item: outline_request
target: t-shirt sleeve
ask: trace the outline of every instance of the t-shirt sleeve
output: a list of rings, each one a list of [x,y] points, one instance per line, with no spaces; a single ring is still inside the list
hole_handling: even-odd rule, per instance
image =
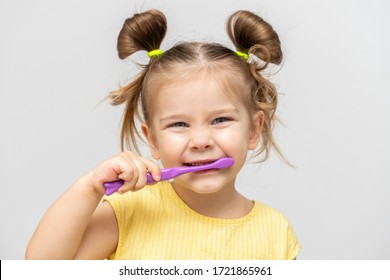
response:
[[[301,248],[301,246],[295,234],[291,225],[289,224],[288,223],[287,232],[287,250],[286,254],[287,260],[292,260],[296,258]]]

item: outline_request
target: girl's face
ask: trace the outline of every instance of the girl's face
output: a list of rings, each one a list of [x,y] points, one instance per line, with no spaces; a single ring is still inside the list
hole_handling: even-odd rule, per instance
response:
[[[262,126],[262,116],[260,112],[250,115],[245,107],[241,97],[234,98],[230,96],[242,96],[241,92],[225,94],[216,80],[209,76],[208,77],[179,83],[171,87],[164,88],[153,97],[153,107],[151,111],[149,126],[143,124],[143,131],[149,142],[152,154],[155,159],[160,159],[165,168],[180,166],[205,164],[224,157],[232,157],[236,163],[227,169],[213,170],[186,174],[175,178],[174,184],[182,186],[198,193],[215,193],[227,186],[234,187],[235,177],[245,162],[248,150],[254,150],[258,143]]]

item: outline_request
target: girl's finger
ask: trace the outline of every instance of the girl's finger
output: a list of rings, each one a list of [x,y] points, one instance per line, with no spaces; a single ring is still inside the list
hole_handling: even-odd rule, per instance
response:
[[[119,167],[121,172],[118,176],[118,178],[124,180],[124,184],[118,189],[118,192],[122,194],[131,190],[135,185],[138,180],[139,174],[139,168],[137,164],[135,163],[137,160],[136,156],[130,152],[126,152],[121,154],[119,159],[118,160]]]
[[[137,191],[141,189],[146,185],[147,179],[147,168],[143,161],[141,157],[136,160],[135,159],[134,163],[138,171],[138,175],[137,179],[132,188],[131,191]]]
[[[159,166],[153,161],[151,159],[145,158],[140,158],[141,162],[142,160],[147,169],[152,175],[153,179],[157,182],[161,180],[161,170]]]

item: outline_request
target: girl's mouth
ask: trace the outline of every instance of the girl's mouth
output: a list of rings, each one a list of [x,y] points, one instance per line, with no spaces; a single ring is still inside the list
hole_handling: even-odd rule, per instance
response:
[[[209,160],[205,161],[198,161],[186,163],[184,163],[184,166],[201,166],[213,163],[214,162],[216,161],[214,160]]]

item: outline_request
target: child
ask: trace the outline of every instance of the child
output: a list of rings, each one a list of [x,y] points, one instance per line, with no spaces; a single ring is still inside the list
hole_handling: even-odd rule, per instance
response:
[[[26,251],[26,258],[41,259],[283,259],[294,259],[300,250],[300,246],[289,223],[282,214],[270,207],[248,199],[237,192],[235,184],[236,177],[246,160],[248,151],[254,151],[256,157],[262,155],[265,160],[271,147],[277,148],[274,142],[271,129],[274,121],[277,102],[277,93],[275,87],[261,75],[269,63],[278,64],[282,61],[282,53],[278,36],[269,24],[253,13],[246,11],[239,11],[230,16],[227,22],[227,32],[238,51],[234,51],[219,44],[190,42],[178,44],[163,53],[159,48],[167,29],[165,16],[160,11],[151,10],[126,19],[118,39],[119,58],[123,59],[138,51],[147,51],[151,60],[130,84],[111,93],[113,105],[126,104],[122,126],[122,152],[125,147],[137,151],[137,137],[142,133],[148,141],[153,158],[160,161],[165,168],[181,166],[203,165],[224,157],[234,158],[234,165],[227,168],[185,174],[176,178],[172,182],[164,181],[145,186],[147,170],[156,181],[160,181],[161,171],[155,162],[130,151],[124,152],[105,161],[76,181],[48,210],[42,219],[31,240]],[[113,195],[104,197],[105,191],[103,183],[120,179],[124,180],[123,186]],[[141,120],[141,127],[137,129],[137,120]]]

